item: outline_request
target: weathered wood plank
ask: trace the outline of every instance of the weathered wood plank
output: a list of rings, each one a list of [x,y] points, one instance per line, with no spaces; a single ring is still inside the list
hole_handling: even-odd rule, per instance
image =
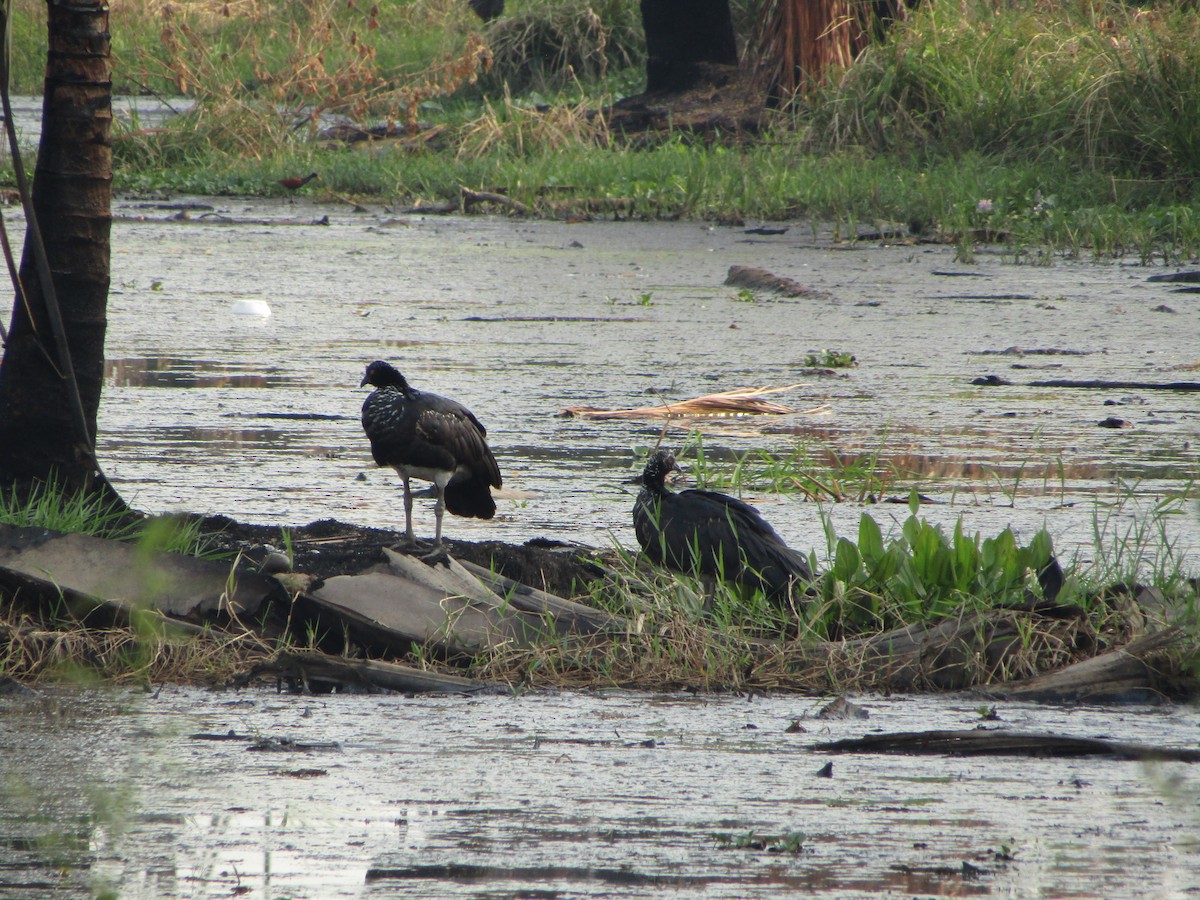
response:
[[[235,573],[231,562],[199,559],[171,553],[148,553],[136,544],[77,534],[64,534],[43,529],[0,525],[0,581],[35,592],[52,602],[60,592],[81,600],[87,597],[125,609],[154,608],[167,615],[196,621],[215,614],[232,612],[239,616],[254,615],[268,598],[282,592],[275,580],[254,572],[239,570]]]
[[[397,653],[404,653],[416,642],[447,656],[468,656],[504,645],[529,646],[546,632],[541,617],[513,610],[502,611],[494,594],[488,601],[471,599],[435,583],[427,583],[393,574],[389,571],[373,571],[360,575],[329,578],[318,588],[304,595],[306,600],[343,620],[352,633],[374,644],[382,644]]]
[[[525,612],[552,616],[561,633],[570,632],[584,634],[613,630],[624,631],[627,627],[625,620],[596,609],[523,584],[468,561],[462,561],[462,567],[488,586],[515,609]]]
[[[281,653],[273,659],[256,667],[252,675],[273,674],[305,681],[323,680],[403,692],[450,692],[454,693],[507,692],[507,687],[460,676],[426,671],[403,665],[373,660],[350,659],[316,652],[294,651]]]

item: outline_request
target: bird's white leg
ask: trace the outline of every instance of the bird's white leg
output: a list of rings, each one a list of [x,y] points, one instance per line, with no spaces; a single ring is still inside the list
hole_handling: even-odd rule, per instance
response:
[[[412,519],[413,501],[410,485],[410,480],[408,476],[402,474],[403,495],[406,523],[405,536],[406,542],[415,546],[416,542]]]
[[[442,544],[442,523],[445,506],[444,496],[445,490],[445,485],[441,483],[437,483],[437,498],[435,506],[436,529],[434,547],[441,548]]]

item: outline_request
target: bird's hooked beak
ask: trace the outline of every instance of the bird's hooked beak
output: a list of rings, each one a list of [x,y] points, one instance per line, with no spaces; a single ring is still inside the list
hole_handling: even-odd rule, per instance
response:
[[[360,383],[360,388],[368,385],[369,381],[369,374],[364,374],[364,375]]]
[[[671,466],[666,474],[670,479],[672,483],[678,483],[686,478],[686,470],[680,466],[678,462],[672,454],[671,461]]]

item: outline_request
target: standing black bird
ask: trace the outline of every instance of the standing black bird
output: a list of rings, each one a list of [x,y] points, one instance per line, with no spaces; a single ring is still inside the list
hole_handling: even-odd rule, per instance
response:
[[[642,477],[643,486],[633,508],[634,531],[643,550],[655,562],[683,573],[725,579],[764,592],[770,599],[785,603],[796,583],[807,584],[813,577],[805,557],[790,548],[753,507],[740,500],[720,493],[695,489],[673,493],[665,487],[665,476],[679,468],[672,453],[660,449],[649,458]]]
[[[362,424],[371,444],[372,454],[378,466],[394,468],[402,478],[406,521],[405,540],[416,545],[412,522],[411,477],[433,482],[437,490],[435,547],[441,547],[443,512],[448,509],[454,515],[490,519],[497,509],[489,487],[502,487],[502,478],[496,461],[485,440],[486,429],[467,408],[453,400],[412,388],[400,372],[383,360],[368,365],[360,386],[372,385],[376,387],[363,404]]]

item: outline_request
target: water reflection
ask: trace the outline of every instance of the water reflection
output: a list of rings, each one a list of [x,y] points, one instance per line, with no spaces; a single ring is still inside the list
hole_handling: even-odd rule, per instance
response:
[[[200,360],[177,357],[129,357],[105,360],[105,382],[115,387],[194,388],[267,388],[289,386],[298,383],[294,376],[278,371],[236,371],[237,366],[210,360]],[[251,368],[251,364],[245,364],[242,368]]]
[[[158,692],[68,690],[32,704],[0,697],[0,895],[45,900],[93,896],[107,889],[124,898],[263,896],[464,898],[528,896],[553,891],[579,897],[644,897],[649,893],[727,898],[904,894],[1046,896],[1177,895],[1200,889],[1200,844],[1194,840],[1196,804],[1163,799],[1197,797],[1196,773],[1184,763],[1149,766],[1120,760],[921,757],[836,756],[832,779],[813,774],[830,758],[812,751],[812,743],[870,732],[976,727],[980,715],[969,697],[863,698],[870,721],[808,720],[819,698],[654,697],[621,692],[476,698],[343,695],[317,700],[254,689],[235,695],[167,687]],[[1009,703],[998,726],[1190,747],[1200,720],[1194,708],[1064,709]],[[192,740],[192,736],[229,734],[291,736],[338,747],[305,754],[247,752],[247,740]],[[789,849],[757,847],[789,835]],[[809,723],[810,733],[787,732],[797,718]]]

